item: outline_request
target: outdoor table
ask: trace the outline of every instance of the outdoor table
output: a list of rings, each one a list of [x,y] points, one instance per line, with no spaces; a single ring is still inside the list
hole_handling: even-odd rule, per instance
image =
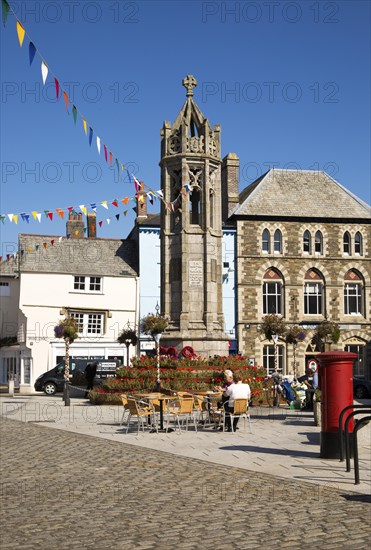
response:
[[[150,401],[158,400],[160,404],[160,426],[159,431],[166,432],[170,432],[174,430],[171,428],[167,428],[169,429],[164,428],[164,416],[163,414],[164,410],[163,403],[167,400],[173,400],[177,398],[174,396],[165,395],[160,393],[153,392],[151,393],[134,394],[134,397],[138,397],[138,398]]]

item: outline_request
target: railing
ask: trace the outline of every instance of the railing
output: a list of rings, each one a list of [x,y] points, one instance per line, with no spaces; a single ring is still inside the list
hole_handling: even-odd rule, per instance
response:
[[[369,405],[351,405],[344,408],[341,412],[339,418],[340,461],[344,461],[344,455],[343,451],[344,445],[344,436],[345,438],[345,447],[346,471],[350,473],[350,444],[349,423],[356,415],[363,414],[371,414],[371,409]],[[353,433],[353,452],[355,476],[355,484],[360,484],[359,471],[358,448],[357,432],[371,420],[371,416],[367,416],[357,420]],[[342,428],[344,415],[352,409],[359,409],[348,414],[344,426],[344,431]]]

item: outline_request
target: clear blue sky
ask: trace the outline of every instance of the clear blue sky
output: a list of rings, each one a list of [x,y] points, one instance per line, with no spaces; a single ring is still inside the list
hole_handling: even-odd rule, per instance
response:
[[[324,169],[343,185],[370,204],[370,5],[369,1],[219,2],[92,1],[57,2],[47,1],[9,1],[39,51],[95,132],[91,148],[79,115],[75,128],[71,112],[68,116],[62,99],[55,103],[51,73],[43,90],[38,53],[30,68],[28,57],[28,37],[19,48],[13,15],[9,14],[6,27],[1,30],[1,214],[51,210],[135,195],[127,179],[119,182],[95,148],[96,134],[137,177],[155,190],[160,189],[160,130],[164,120],[174,121],[185,99],[181,79],[191,72],[198,80],[194,98],[212,125],[219,123],[222,129],[222,156],[234,151],[241,159],[240,191],[270,166]],[[41,224],[35,221],[1,224],[2,256],[15,250],[18,232],[65,236],[65,222],[59,219],[51,222],[43,215]],[[130,214],[123,216],[124,207],[97,210],[98,221],[113,218],[109,226],[105,221],[97,233],[102,237],[124,238],[132,228],[134,203],[129,203]],[[119,222],[114,216],[121,213]]]

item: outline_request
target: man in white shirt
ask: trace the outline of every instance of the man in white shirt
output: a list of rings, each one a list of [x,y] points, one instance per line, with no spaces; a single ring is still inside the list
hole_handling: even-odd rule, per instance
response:
[[[243,398],[249,401],[251,394],[250,386],[246,383],[239,382],[229,386],[224,392],[223,396],[229,397],[228,404],[224,405],[225,411],[233,413],[234,409],[234,400],[239,398]],[[227,431],[232,431],[231,424],[231,420],[229,415],[226,415],[226,425]],[[233,423],[233,430],[239,429],[236,427],[240,418],[236,417]]]

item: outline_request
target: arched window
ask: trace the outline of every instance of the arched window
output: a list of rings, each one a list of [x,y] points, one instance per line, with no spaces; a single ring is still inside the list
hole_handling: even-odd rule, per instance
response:
[[[309,269],[305,275],[304,290],[304,315],[324,315],[324,283],[322,278],[318,272],[313,269]]]
[[[343,236],[343,250],[344,254],[350,255],[351,253],[351,239],[350,235],[348,231],[346,231]]]
[[[303,252],[308,253],[312,252],[311,251],[311,235],[309,231],[307,230],[306,230],[303,235]]]
[[[277,228],[274,234],[274,252],[277,253],[282,253],[282,234],[280,230],[278,229]]]
[[[362,315],[363,311],[363,282],[361,277],[355,270],[351,270],[345,275],[344,286],[344,314],[349,315]]]
[[[274,269],[270,267],[267,271],[264,276],[263,287],[263,314],[283,314],[283,279],[280,273]]]
[[[323,254],[323,239],[321,231],[318,230],[315,235],[315,253],[319,254]]]
[[[268,229],[264,229],[262,236],[262,251],[266,253],[269,253],[270,251],[270,233]]]
[[[355,254],[360,255],[362,255],[362,236],[360,232],[356,232],[354,242],[354,250]]]

